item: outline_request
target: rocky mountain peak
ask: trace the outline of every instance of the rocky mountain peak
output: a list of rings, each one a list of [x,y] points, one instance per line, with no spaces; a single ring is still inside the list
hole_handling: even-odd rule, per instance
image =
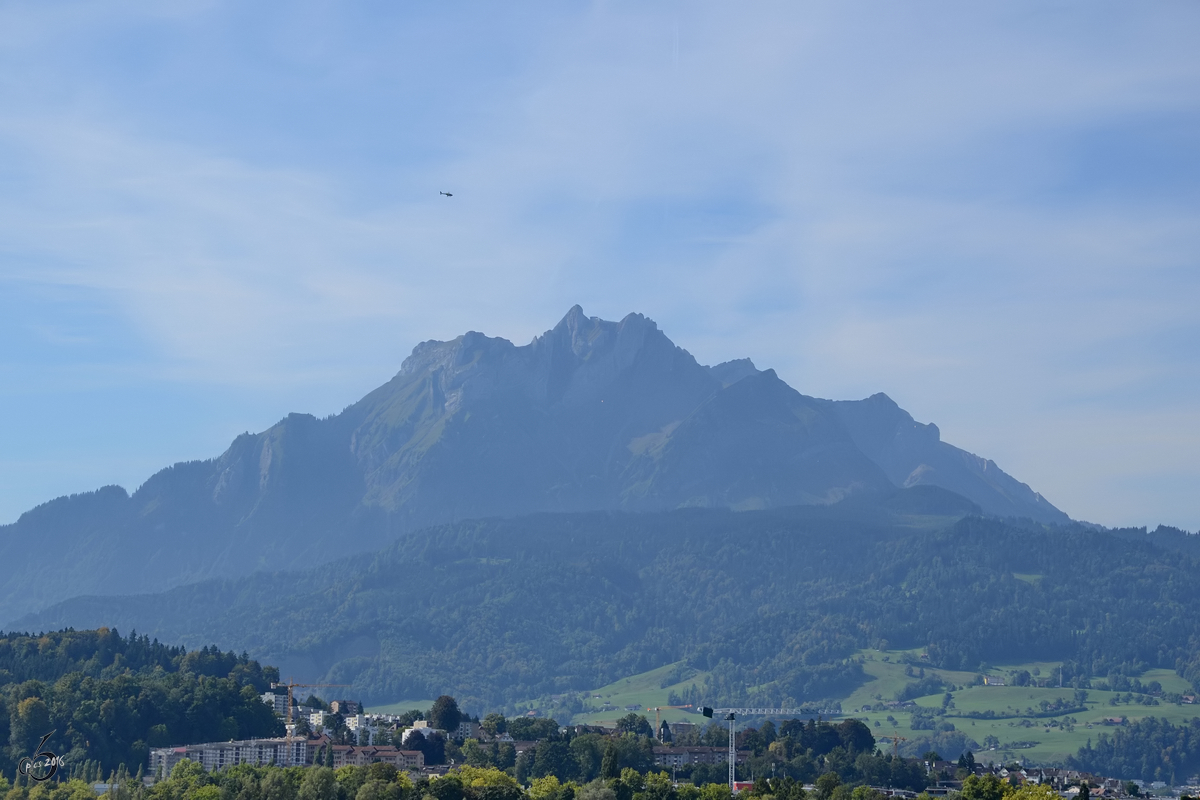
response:
[[[802,395],[769,370],[761,371],[747,358],[706,367],[672,342],[651,319],[633,312],[617,322],[590,317],[576,304],[556,325],[524,346],[472,330],[450,341],[425,341],[415,347],[395,377],[335,417],[290,416],[265,432],[238,437],[222,457],[168,467],[153,476],[131,497],[118,490],[51,504],[0,530],[13,541],[53,541],[57,550],[76,554],[54,583],[23,561],[0,586],[0,610],[29,609],[66,591],[100,591],[117,584],[145,592],[197,579],[320,560],[339,548],[368,549],[403,531],[457,519],[549,511],[660,510],[688,506],[767,508],[798,503],[828,503],[851,495],[887,492],[901,486],[934,486],[961,494],[988,513],[1065,523],[1067,516],[991,462],[942,442],[936,425],[920,423],[882,392],[860,401],[826,401]],[[112,559],[122,542],[141,559]]]
[[[607,321],[597,317],[588,317],[580,305],[574,305],[556,326],[533,340],[531,347],[536,351],[549,350],[560,358],[569,352],[582,362],[607,353],[618,347],[626,351],[638,349],[656,336],[664,342],[670,344],[653,321],[640,314],[631,313],[619,322]]]

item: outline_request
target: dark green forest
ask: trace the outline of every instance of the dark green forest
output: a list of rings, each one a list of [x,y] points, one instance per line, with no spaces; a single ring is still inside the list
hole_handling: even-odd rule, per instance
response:
[[[1057,526],[968,515],[971,505],[949,492],[928,488],[900,492],[880,503],[855,502],[759,512],[688,510],[657,514],[554,514],[464,522],[406,535],[378,554],[354,557],[303,572],[203,583],[152,596],[72,600],[32,620],[35,626],[114,623],[192,646],[216,640],[298,674],[353,685],[352,694],[373,703],[452,692],[471,711],[509,707],[522,700],[582,690],[680,660],[710,675],[693,697],[709,704],[812,705],[844,695],[865,679],[852,655],[859,647],[926,648],[933,666],[976,671],[982,663],[1065,659],[1065,680],[1078,687],[1163,666],[1200,683],[1200,573],[1191,536],[1181,532],[1111,531],[1080,524]]]
[[[277,670],[236,654],[208,647],[193,651],[167,646],[134,633],[124,638],[112,629],[65,631],[35,635],[10,633],[0,638],[0,773],[13,775],[18,759],[33,754],[44,734],[55,731],[45,748],[65,758],[70,769],[104,775],[124,764],[132,773],[146,762],[150,747],[258,736],[283,735],[282,725],[259,696],[278,676]]]
[[[1164,719],[1149,717],[1118,728],[1111,736],[1102,733],[1095,744],[1090,742],[1070,760],[1071,766],[1105,775],[1149,781],[1162,781],[1172,784],[1181,783],[1200,773],[1200,718],[1191,720],[1189,724],[1176,725]]]

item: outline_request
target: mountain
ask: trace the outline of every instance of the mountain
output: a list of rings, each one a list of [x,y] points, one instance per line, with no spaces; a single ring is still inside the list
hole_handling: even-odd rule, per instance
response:
[[[192,647],[212,641],[270,663],[301,680],[354,684],[347,694],[377,703],[451,693],[474,712],[592,688],[679,661],[698,672],[696,699],[710,705],[793,706],[846,696],[866,679],[854,653],[861,648],[922,649],[935,667],[975,672],[982,662],[1063,661],[1066,682],[1142,676],[1147,668],[1168,668],[1200,685],[1200,565],[1192,556],[1158,545],[1159,535],[979,517],[977,507],[949,491],[926,486],[851,497],[837,503],[735,513],[717,509],[682,509],[665,512],[576,512],[464,521],[405,534],[379,553],[356,555],[305,570],[208,581],[152,595],[76,598],[19,621],[24,630],[112,625]]]
[[[616,323],[586,316],[577,305],[552,329],[523,346],[472,331],[449,342],[429,341],[417,346],[394,378],[345,410],[325,419],[294,413],[263,433],[239,435],[225,453],[212,460],[176,464],[154,475],[131,496],[118,486],[55,500],[0,528],[0,547],[10,568],[0,580],[0,620],[8,620],[75,595],[158,591],[204,579],[305,566],[380,547],[404,532],[456,520],[500,515],[601,510],[655,511],[684,507],[763,509],[802,503],[830,503],[855,495],[886,495],[899,486],[941,486],[962,495],[987,513],[1064,524],[1069,518],[1037,494],[988,462],[942,442],[936,426],[919,424],[883,394],[850,403],[809,398],[745,359],[707,368],[674,344],[646,317],[633,313]]]

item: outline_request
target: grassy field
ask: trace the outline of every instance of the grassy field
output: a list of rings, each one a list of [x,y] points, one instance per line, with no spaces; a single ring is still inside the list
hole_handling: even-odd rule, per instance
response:
[[[606,702],[612,705],[612,710],[576,715],[572,721],[576,724],[611,724],[629,712],[625,707],[631,705],[640,705],[643,713],[653,722],[653,712],[648,712],[644,709],[667,705],[669,693],[673,691],[680,693],[693,683],[702,684],[705,674],[697,672],[674,684],[663,687],[662,682],[678,665],[671,664],[642,674],[632,676],[588,692],[591,704],[598,706]],[[663,709],[661,718],[670,721],[688,720],[703,723],[708,721],[697,713],[682,709]]]
[[[972,685],[978,673],[942,670],[923,665],[926,676],[933,675],[958,688],[951,693],[954,705],[940,721],[948,722],[981,745],[977,759],[1008,762],[1018,760],[1041,764],[1057,764],[1099,735],[1116,729],[1105,720],[1122,717],[1130,721],[1150,716],[1161,717],[1179,723],[1200,716],[1200,705],[1161,704],[1153,707],[1125,701],[1123,694],[1089,689],[1083,709],[1054,716],[1040,717],[1039,703],[1061,700],[1076,704],[1073,688]],[[897,736],[912,740],[928,736],[933,732],[911,729],[912,711],[898,708],[877,711],[864,708],[895,700],[896,694],[917,677],[906,675],[904,659],[917,662],[909,669],[920,670],[920,651],[859,651],[869,681],[841,700],[843,716],[866,720],[877,737]],[[680,665],[671,664],[585,692],[588,706],[609,705],[603,710],[568,717],[560,710],[543,709],[564,724],[611,724],[629,712],[625,707],[633,705],[654,724],[654,706],[666,706],[669,692],[681,693],[692,683],[702,687],[705,673],[684,674],[683,680],[668,686],[661,685]],[[1053,684],[1060,662],[1031,662],[996,665],[984,674],[999,678],[1023,669]],[[1190,685],[1171,670],[1157,669],[1140,676],[1143,683],[1158,681],[1166,692],[1181,693],[1192,691]],[[399,713],[413,708],[428,709],[434,700],[403,700],[369,709],[378,713]],[[663,709],[662,718],[669,721],[687,720],[703,725],[709,721],[698,713],[680,709]],[[913,699],[922,708],[942,708],[944,692]],[[967,713],[991,711],[1000,718],[990,719],[970,718]],[[995,750],[981,748],[988,736],[994,736],[1000,744]],[[1033,746],[1012,747],[1018,741]],[[533,701],[527,707],[541,707]]]
[[[1184,693],[1192,693],[1192,687],[1186,680],[1176,674],[1173,670],[1165,669],[1148,670],[1141,678],[1144,684],[1153,681],[1159,681],[1165,692]]]
[[[1165,704],[1150,706],[1133,703],[1112,703],[1113,699],[1125,697],[1119,693],[1090,690],[1083,710],[1050,717],[1032,717],[1024,712],[1031,709],[1038,714],[1040,701],[1074,700],[1074,690],[1068,687],[969,686],[977,673],[940,670],[926,666],[924,671],[960,688],[952,693],[954,706],[944,719],[981,745],[990,734],[1000,741],[1000,748],[976,753],[981,760],[1009,761],[1019,759],[1042,764],[1059,762],[1102,733],[1115,730],[1104,722],[1108,718],[1123,717],[1131,721],[1152,715],[1179,723],[1200,716],[1200,706]],[[916,678],[906,676],[903,651],[867,651],[859,653],[865,658],[864,669],[873,678],[842,702],[844,714],[866,720],[876,735],[895,735],[915,740],[931,732],[911,730],[912,712],[903,710],[861,711],[862,707],[894,699],[897,691]],[[997,665],[984,674],[1003,678],[1012,670],[1026,670],[1052,680],[1057,673],[1058,661]],[[1170,670],[1152,670],[1140,677],[1144,684],[1157,679],[1167,692],[1191,691],[1189,685]],[[914,698],[917,706],[942,707],[943,693]],[[1006,719],[973,719],[963,714],[990,710]],[[1032,747],[1012,748],[1003,746],[1015,742],[1036,742]],[[1064,728],[1061,723],[1073,717],[1075,723]],[[917,650],[909,654],[919,658]]]
[[[1200,716],[1200,706],[1165,704],[1151,706],[1111,701],[1124,695],[1089,689],[1084,709],[1055,716],[1039,717],[1039,702],[1061,700],[1074,704],[1074,690],[1068,687],[971,686],[978,673],[936,669],[925,665],[925,672],[959,688],[952,692],[954,706],[941,721],[949,722],[982,746],[976,756],[982,760],[1006,761],[1019,760],[1042,764],[1057,764],[1102,733],[1115,730],[1105,719],[1124,717],[1130,721],[1149,716],[1162,717],[1178,723]],[[863,650],[859,654],[870,680],[841,701],[844,716],[865,719],[877,736],[897,736],[912,740],[931,735],[931,731],[913,730],[911,709],[862,710],[866,707],[894,700],[898,691],[917,678],[905,674],[904,657],[919,661],[920,652]],[[660,685],[677,665],[667,665],[587,692],[589,705],[611,704],[611,709],[558,720],[565,724],[612,724],[627,713],[626,706],[636,704],[653,725],[653,712],[645,710],[666,703],[670,691],[681,693],[691,683],[702,685],[704,673],[697,673],[670,687]],[[1053,684],[1060,662],[1032,662],[996,665],[985,674],[999,678],[1022,668]],[[1190,692],[1190,685],[1170,670],[1152,670],[1140,677],[1144,684],[1157,680],[1166,692]],[[709,721],[696,713],[674,709],[662,710],[662,717],[670,721],[685,720],[704,724]],[[919,707],[941,708],[943,692],[913,699]],[[991,711],[1003,718],[991,719],[970,718],[966,713]],[[987,736],[994,736],[1001,745],[995,750],[981,749]],[[1031,746],[1005,747],[1017,742],[1036,743]]]
[[[423,699],[419,700],[401,700],[385,705],[373,706],[366,709],[367,712],[377,714],[401,714],[413,709],[427,711],[432,707],[436,699]]]
[[[641,707],[639,711],[654,723],[654,712],[645,709],[666,705],[670,691],[682,692],[692,683],[702,684],[705,673],[689,674],[683,681],[664,687],[660,685],[679,665],[671,664],[647,672],[625,678],[611,684],[586,692],[587,704],[599,708],[608,702],[613,709],[569,716],[558,710],[552,710],[535,701],[521,704],[526,707],[539,709],[553,716],[562,724],[582,724],[613,725],[617,719],[629,713],[624,707],[635,704]],[[372,713],[402,713],[411,709],[427,710],[433,705],[434,699],[401,700],[385,705],[372,706],[367,710]],[[687,720],[703,722],[708,721],[698,714],[679,709],[663,709],[661,718],[671,721]]]
[[[667,705],[669,692],[682,693],[692,682],[701,685],[706,674],[697,672],[686,676],[682,681],[665,687],[661,686],[662,682],[679,665],[671,664],[654,670],[625,678],[611,684],[587,692],[588,704],[599,707],[607,702],[612,705],[612,709],[583,714],[577,714],[569,721],[574,724],[612,725],[617,719],[630,713],[625,707],[631,705],[641,706],[640,712],[654,724],[654,712],[645,709]],[[662,719],[674,722],[682,720],[692,721],[702,724],[709,721],[697,713],[681,709],[662,709]]]

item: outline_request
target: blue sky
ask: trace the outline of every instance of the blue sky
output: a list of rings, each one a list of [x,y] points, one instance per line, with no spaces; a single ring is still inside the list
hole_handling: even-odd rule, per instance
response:
[[[89,2],[9,1],[0,6],[0,523],[49,498],[117,482],[131,490],[167,463],[217,456],[240,431],[264,429],[290,411],[333,414],[390,377],[416,342],[479,330],[523,343],[554,324],[573,303],[607,319],[642,311],[705,364],[747,355],[807,394],[843,399],[884,391],[952,443],[992,459],[1074,517],[1107,524],[1200,526],[1200,54],[1197,3],[549,3]]]

